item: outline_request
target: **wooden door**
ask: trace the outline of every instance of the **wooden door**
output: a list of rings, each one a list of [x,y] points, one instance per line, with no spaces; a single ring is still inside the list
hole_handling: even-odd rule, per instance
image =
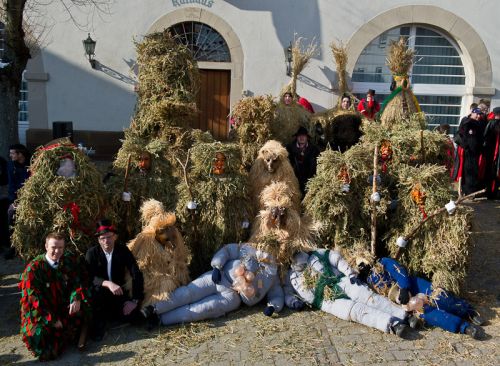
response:
[[[215,139],[219,140],[223,140],[227,139],[228,131],[229,98],[230,90],[230,70],[200,70],[200,89],[197,98],[197,104],[199,111],[199,115],[198,120],[194,122],[193,128],[198,128],[205,131],[210,131]]]

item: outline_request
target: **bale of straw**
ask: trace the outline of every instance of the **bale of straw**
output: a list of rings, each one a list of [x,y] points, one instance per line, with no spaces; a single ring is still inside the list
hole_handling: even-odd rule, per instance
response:
[[[289,105],[284,104],[282,100],[276,105],[274,121],[270,126],[272,139],[279,141],[284,145],[286,145],[295,139],[293,136],[301,126],[306,128],[310,135],[314,134],[314,127],[311,123],[311,118],[312,114],[300,105],[294,102]]]
[[[46,148],[41,147],[35,153],[32,159],[30,169],[31,175],[18,193],[16,216],[16,223],[12,239],[13,244],[20,256],[24,259],[28,260],[44,252],[45,235],[53,231],[60,231],[68,235],[67,246],[78,253],[85,253],[88,248],[95,244],[94,230],[96,221],[104,216],[114,219],[114,213],[105,203],[105,194],[100,173],[87,157],[72,144],[68,142],[60,142]],[[57,175],[57,171],[60,165],[60,160],[64,157],[68,157],[74,161],[77,175],[73,178],[67,178]]]
[[[250,210],[247,189],[248,184],[246,174],[241,172],[241,158],[238,145],[215,142],[211,143],[199,143],[191,148],[187,183],[183,180],[177,187],[179,198],[176,208],[176,213],[181,231],[188,246],[193,254],[190,270],[193,276],[199,275],[209,268],[211,258],[218,248],[230,242],[238,242],[245,239],[247,232],[242,223],[250,220],[248,214]],[[215,159],[217,153],[223,153],[225,157],[225,172],[221,175],[214,175],[212,170]],[[193,200],[198,204],[196,212],[190,211],[187,207],[187,203]]]

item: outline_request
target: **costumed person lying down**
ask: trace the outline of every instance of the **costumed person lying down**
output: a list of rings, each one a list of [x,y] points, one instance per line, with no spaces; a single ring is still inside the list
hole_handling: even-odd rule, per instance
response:
[[[163,325],[197,321],[219,317],[237,309],[242,302],[249,306],[255,305],[267,296],[267,305],[263,313],[268,316],[283,309],[284,301],[284,294],[279,275],[281,264],[291,259],[289,253],[305,249],[303,240],[290,240],[298,233],[300,226],[300,216],[292,206],[292,193],[285,183],[273,183],[264,189],[260,198],[266,202],[266,208],[260,212],[251,237],[248,244],[228,244],[217,252],[211,262],[213,270],[205,273],[186,286],[179,287],[170,295],[169,299],[144,308],[142,313],[152,324],[158,316]],[[290,303],[292,308],[295,304],[293,296],[288,296]],[[295,248],[287,248],[291,245],[300,245]]]
[[[382,258],[372,266],[360,258],[358,262],[359,276],[360,280],[366,281],[371,288],[378,293],[388,297],[395,302],[402,304],[407,304],[407,310],[415,313],[409,320],[410,326],[417,327],[420,320],[431,326],[436,326],[448,331],[456,333],[466,334],[475,339],[481,338],[484,331],[480,326],[485,322],[477,311],[466,301],[456,297],[441,288],[434,289],[431,282],[417,276],[410,276],[406,268],[392,258]]]
[[[299,252],[294,256],[289,274],[289,279],[294,289],[302,300],[314,308],[323,310],[341,319],[353,321],[371,327],[378,329],[386,333],[394,333],[400,337],[406,337],[411,331],[405,321],[406,313],[402,307],[394,304],[386,298],[373,292],[357,278],[357,274],[342,257],[339,252],[334,250],[317,249],[309,253]]]

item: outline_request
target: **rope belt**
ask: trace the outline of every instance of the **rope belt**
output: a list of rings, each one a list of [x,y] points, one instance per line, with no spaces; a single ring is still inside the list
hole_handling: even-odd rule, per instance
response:
[[[343,291],[338,284],[344,276],[343,273],[336,277],[333,273],[328,259],[330,250],[326,250],[324,254],[322,255],[316,251],[314,251],[310,254],[317,257],[320,262],[323,266],[323,273],[321,273],[316,285],[314,294],[313,307],[320,310],[324,297],[324,293],[325,287],[329,288],[333,291],[332,301],[340,298],[349,299],[349,298]]]

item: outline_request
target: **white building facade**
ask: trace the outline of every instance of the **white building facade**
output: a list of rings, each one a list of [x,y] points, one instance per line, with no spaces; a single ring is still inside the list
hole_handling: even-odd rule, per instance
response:
[[[90,35],[97,43],[95,51],[96,69],[91,67],[83,51],[82,42],[88,33],[74,25],[64,10],[54,2],[49,9],[52,30],[45,38],[45,46],[29,63],[25,73],[27,102],[22,106],[28,110],[27,144],[38,145],[52,135],[52,122],[71,121],[74,130],[83,132],[89,146],[97,136],[114,136],[129,125],[135,104],[136,60],[134,41],[140,41],[144,35],[169,28],[192,48],[201,70],[207,73],[203,83],[220,83],[222,87],[204,89],[202,99],[210,106],[214,96],[223,105],[216,113],[226,116],[232,106],[244,95],[278,95],[281,87],[288,82],[284,49],[297,37],[304,37],[304,45],[314,40],[321,50],[299,77],[298,93],[308,99],[317,111],[334,106],[338,97],[335,65],[329,45],[333,41],[342,41],[347,47],[349,60],[347,70],[353,94],[364,94],[368,88],[375,89],[380,102],[389,92],[391,76],[384,62],[390,40],[405,36],[417,55],[411,74],[412,87],[431,124],[457,124],[461,116],[467,115],[470,104],[483,98],[491,100],[491,107],[500,106],[500,43],[496,37],[496,18],[500,12],[500,1],[476,2],[465,0],[417,1],[384,1],[362,0],[343,2],[328,0],[119,0],[110,7],[110,13],[93,17]]]

